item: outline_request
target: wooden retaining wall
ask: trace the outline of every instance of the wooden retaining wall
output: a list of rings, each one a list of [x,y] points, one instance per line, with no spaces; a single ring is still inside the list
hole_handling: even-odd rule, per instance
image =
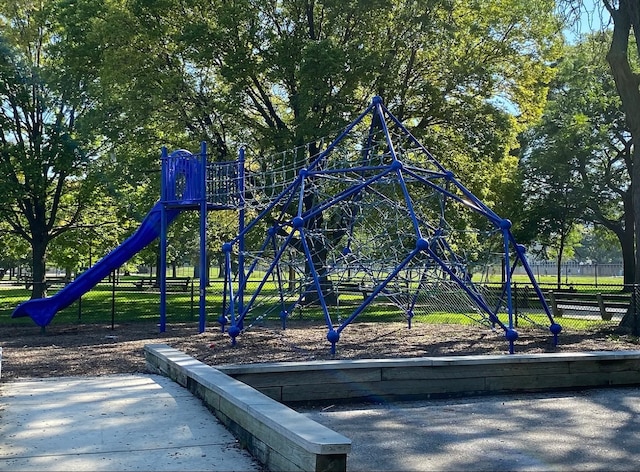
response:
[[[286,404],[336,402],[409,400],[474,395],[632,385],[640,385],[640,351],[601,351],[597,352],[573,353],[434,357],[370,360],[345,360],[221,366],[220,371],[249,385],[273,399]]]

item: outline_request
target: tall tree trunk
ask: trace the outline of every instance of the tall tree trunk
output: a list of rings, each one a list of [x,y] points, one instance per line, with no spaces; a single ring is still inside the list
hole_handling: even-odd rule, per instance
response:
[[[46,235],[46,230],[36,232],[33,236],[32,249],[32,274],[33,282],[31,294],[31,298],[34,299],[46,297],[46,286],[45,282],[46,262],[46,250],[48,242]]]
[[[637,266],[634,252],[635,230],[635,219],[634,210],[632,189],[624,193],[623,197],[624,219],[624,227],[621,235],[618,236],[620,241],[623,258],[623,275],[624,291],[630,291],[635,279],[635,275]]]
[[[630,291],[633,284],[634,284],[636,268],[634,253],[634,230],[632,225],[630,228],[624,230],[623,237],[621,240],[621,244],[623,259],[623,275],[624,291]]]
[[[603,218],[599,219],[597,222],[615,234],[619,242],[623,258],[623,291],[627,292],[631,291],[634,283],[635,271],[636,267],[635,262],[635,256],[634,243],[635,237],[634,218],[631,192],[628,191],[623,194],[623,203],[624,207],[623,222],[610,220]]]

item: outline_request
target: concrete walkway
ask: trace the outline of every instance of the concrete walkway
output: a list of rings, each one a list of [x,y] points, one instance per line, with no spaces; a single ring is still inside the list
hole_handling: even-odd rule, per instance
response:
[[[616,388],[557,393],[509,395],[370,405],[361,404],[297,410],[312,419],[352,439],[352,448],[347,460],[347,468],[351,471],[579,471],[640,471],[640,388]]]
[[[130,471],[134,470],[159,471],[258,471],[263,469],[247,452],[239,448],[235,439],[202,404],[188,391],[169,379],[158,375],[120,375],[91,378],[76,377],[0,382],[0,471]]]
[[[506,395],[399,403],[342,405],[297,409],[310,418],[350,438],[353,444],[347,460],[348,471],[621,471],[640,470],[640,388],[612,388],[556,393]],[[194,396],[176,383],[162,376],[137,374],[88,378],[82,377],[0,382],[0,471],[124,471],[139,470],[170,471],[260,471],[262,466],[240,448],[234,438]]]

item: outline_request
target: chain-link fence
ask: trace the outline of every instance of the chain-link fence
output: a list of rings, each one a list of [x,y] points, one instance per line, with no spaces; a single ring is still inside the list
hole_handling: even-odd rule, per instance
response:
[[[541,284],[540,287],[552,315],[557,323],[561,324],[565,328],[578,331],[602,327],[609,327],[620,326],[636,336],[640,333],[640,316],[638,303],[640,294],[640,285],[612,285],[576,283],[574,284]],[[534,316],[541,312],[542,306],[531,285],[514,283],[513,288],[514,314],[517,320]]]
[[[570,285],[542,284],[539,288],[548,308],[548,312],[533,285],[525,283],[513,283],[510,288],[512,304],[509,311],[506,287],[500,283],[474,284],[481,298],[504,325],[530,329],[539,328],[547,333],[552,320],[561,325],[564,332],[591,332],[598,329],[621,326],[636,336],[640,331],[640,311],[637,301],[640,294],[640,286],[577,284]],[[338,324],[347,319],[364,304],[368,304],[359,312],[358,321],[406,321],[439,324],[469,324],[476,323],[492,327],[496,326],[490,315],[483,311],[468,292],[454,282],[441,282],[417,290],[410,285],[389,285],[376,294],[374,288],[355,283],[334,283],[330,289],[333,293],[332,304],[328,308],[332,320]],[[277,319],[282,312],[278,304],[279,293],[272,293],[270,298],[265,296],[255,307],[256,316],[248,316],[249,325],[267,319]],[[302,319],[319,318],[320,305],[316,302],[298,304],[295,311],[287,316]],[[295,290],[287,295],[287,300],[295,299]]]
[[[67,323],[88,323],[117,324],[127,322],[150,321],[158,321],[160,312],[160,290],[156,279],[152,277],[111,277],[104,280],[71,304],[56,314],[52,323],[62,324]],[[199,279],[185,276],[167,277],[166,308],[167,322],[190,322],[199,320]],[[11,314],[18,304],[29,299],[33,282],[27,278],[0,281],[0,314],[3,322],[28,323],[32,321],[23,318],[11,320]],[[221,310],[220,297],[215,295],[222,292],[222,281],[213,280],[206,289],[211,295],[206,298],[207,302],[206,310],[209,315],[215,313],[216,318]],[[45,282],[48,296],[54,295],[70,282],[51,277]]]
[[[490,325],[491,321],[457,284],[441,284],[417,292],[406,287],[393,286],[375,295],[369,287],[344,285],[334,287],[336,295],[328,308],[332,319],[338,323],[348,318],[371,296],[370,303],[358,315],[358,321],[396,321],[409,319],[414,322],[450,324],[478,323]],[[640,286],[580,284],[567,285],[543,284],[540,288],[555,321],[562,325],[564,331],[590,331],[603,327],[623,326],[634,335],[640,334]],[[115,324],[140,321],[159,321],[160,293],[156,279],[150,276],[129,276],[106,279],[55,316],[54,323],[90,323]],[[200,309],[199,279],[182,275],[167,278],[166,308],[167,322],[198,322]],[[535,328],[548,329],[550,320],[532,284],[515,283],[511,285],[512,321],[516,328]],[[18,304],[29,299],[33,282],[26,278],[0,281],[0,315],[3,323],[30,323],[28,319],[10,319],[11,314]],[[252,312],[247,314],[244,325],[247,329],[268,319],[280,321],[284,304],[291,306],[295,298],[288,295],[284,299],[277,290],[272,290],[270,298],[254,304]],[[488,306],[495,308],[501,321],[506,324],[510,323],[506,301],[506,287],[500,283],[490,284],[476,284]],[[209,326],[217,326],[217,321],[223,310],[223,279],[213,278],[207,288],[205,310]],[[318,303],[299,303],[293,312],[287,314],[290,318],[323,321],[323,315]],[[47,282],[47,295],[53,295],[69,281],[51,276]],[[256,284],[250,282],[245,297],[249,299]]]

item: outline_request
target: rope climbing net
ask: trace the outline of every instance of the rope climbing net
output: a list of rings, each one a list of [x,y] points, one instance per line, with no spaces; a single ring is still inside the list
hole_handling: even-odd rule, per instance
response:
[[[328,328],[327,338],[334,352],[342,330],[362,313],[379,310],[382,302],[411,324],[412,318],[440,312],[459,313],[487,326],[504,330],[511,352],[518,335],[514,328],[509,279],[498,291],[479,287],[473,280],[474,273],[480,273],[497,256],[507,263],[507,279],[517,263],[527,266],[523,246],[517,245],[510,231],[510,221],[501,218],[479,200],[436,160],[377,99],[371,106],[333,141],[322,141],[267,158],[253,157],[246,160],[244,206],[249,222],[235,239],[223,246],[227,261],[226,308],[221,320],[233,339],[256,321],[272,315],[281,317],[283,325],[295,310],[313,306],[320,307]],[[552,319],[544,298],[538,291],[547,325],[556,337],[561,328]],[[237,253],[242,261],[240,275],[232,279],[231,260]]]

